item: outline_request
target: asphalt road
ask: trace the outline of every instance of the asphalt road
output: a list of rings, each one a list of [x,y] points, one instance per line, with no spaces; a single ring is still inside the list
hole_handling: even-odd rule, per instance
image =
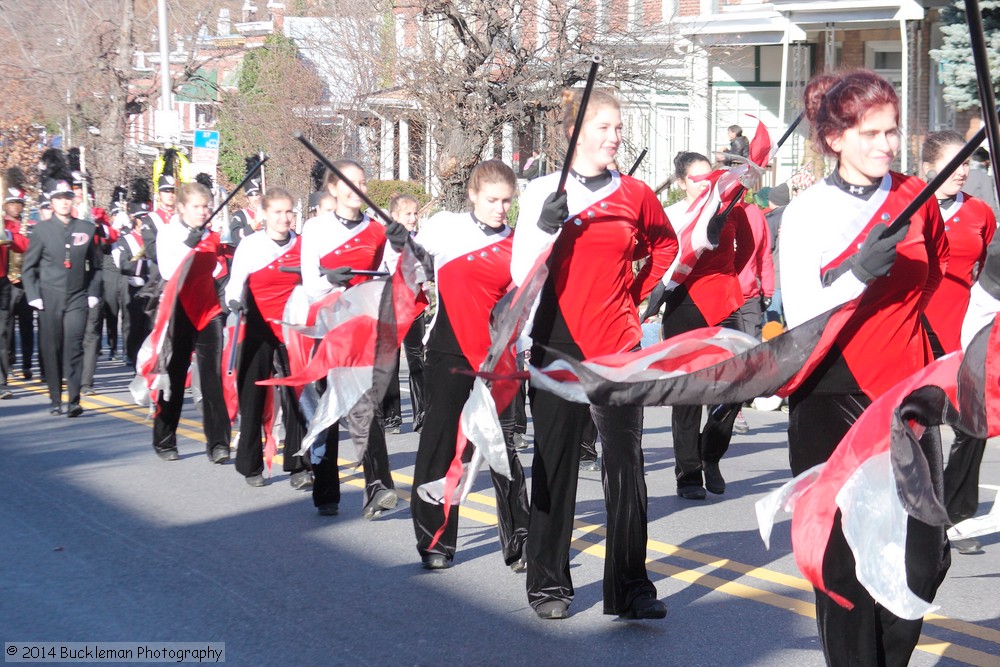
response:
[[[812,591],[794,567],[786,519],[775,526],[771,550],[766,551],[757,531],[753,502],[788,478],[784,414],[744,410],[752,433],[737,437],[721,467],[729,483],[726,495],[688,502],[675,496],[668,409],[647,409],[644,441],[650,517],[649,569],[670,614],[664,621],[627,622],[601,614],[604,512],[599,472],[581,474],[571,570],[577,590],[569,620],[540,621],[527,605],[523,577],[506,569],[498,552],[492,486],[484,473],[462,516],[456,565],[448,571],[430,572],[420,568],[407,505],[373,523],[361,519],[361,479],[347,460],[340,517],[318,517],[307,493],[294,491],[277,465],[267,487],[250,489],[230,465],[211,465],[205,455],[196,410],[185,407],[180,462],[162,463],[151,449],[151,427],[144,410],[130,406],[124,366],[102,360],[96,389],[102,393],[84,401],[85,414],[76,420],[50,416],[41,383],[14,383],[16,399],[0,403],[0,631],[3,641],[124,641],[225,642],[227,663],[241,665],[509,665],[513,664],[790,665],[823,665],[813,616]],[[912,665],[1000,665],[1000,536],[984,538],[984,555],[957,556],[937,599],[940,615],[929,619]],[[388,436],[391,461],[400,494],[408,499],[417,438],[406,423],[403,434]],[[990,442],[983,468],[983,483],[1000,483],[1000,446]],[[983,490],[981,512],[989,510],[996,490]],[[530,472],[531,448],[521,458]]]

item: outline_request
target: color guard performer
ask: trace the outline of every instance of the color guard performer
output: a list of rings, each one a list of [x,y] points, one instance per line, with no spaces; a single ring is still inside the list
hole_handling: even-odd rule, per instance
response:
[[[79,404],[83,366],[83,337],[89,309],[96,308],[100,301],[102,260],[95,224],[72,217],[74,192],[67,180],[49,180],[45,188],[54,213],[53,218],[37,223],[24,258],[23,281],[29,305],[40,312],[40,344],[51,405],[50,414],[62,414],[61,394],[64,375],[69,399],[67,417],[78,417],[84,410]]]
[[[936,193],[950,250],[949,258],[944,278],[923,311],[935,357],[961,349],[961,328],[970,300],[970,291],[986,261],[987,249],[996,231],[996,219],[990,206],[982,200],[969,195],[963,190],[970,172],[967,161],[945,183]],[[953,524],[975,516],[978,505],[979,470],[987,441],[956,430],[944,474],[945,505]],[[922,147],[923,172],[928,180],[953,158],[965,143],[963,135],[951,130],[927,134]],[[981,548],[977,539],[954,540],[959,553],[977,553]]]
[[[291,372],[281,324],[286,304],[294,288],[301,283],[301,274],[281,271],[282,268],[300,268],[300,238],[291,229],[294,219],[292,195],[282,188],[271,188],[262,200],[262,230],[246,237],[236,249],[225,294],[230,311],[243,313],[243,335],[237,372],[240,424],[235,466],[251,487],[265,486],[262,428],[269,426],[262,423],[268,393],[277,390],[281,395],[285,432],[283,470],[290,473],[290,483],[295,490],[312,486],[311,476],[302,457],[295,454],[301,449],[304,432],[304,422],[293,387],[258,386],[256,382],[274,377],[275,370],[286,376]]]
[[[531,181],[522,196],[518,228],[513,245],[511,273],[515,284],[523,284],[538,256],[551,245],[550,274],[542,291],[530,333],[534,341],[530,363],[542,369],[553,359],[543,345],[579,359],[637,349],[642,336],[636,308],[672,263],[679,243],[656,197],[647,184],[609,169],[620,144],[622,123],[619,103],[614,97],[594,91],[590,99],[565,192],[557,193],[558,172]],[[588,409],[593,415],[603,444],[605,501],[607,506],[607,555],[604,578],[604,613],[629,618],[663,618],[667,612],[646,572],[647,505],[641,446],[642,407],[595,407],[569,402],[535,386],[530,393],[535,429],[535,453],[532,469],[531,515],[526,545],[528,602],[541,618],[565,618],[574,594],[569,562],[581,444]],[[567,138],[571,137],[580,95],[566,92],[563,125]],[[634,278],[632,263],[638,248],[650,258]]]
[[[833,173],[792,200],[782,216],[780,266],[785,316],[791,328],[863,294],[855,313],[841,331],[829,354],[789,401],[789,455],[793,476],[826,461],[864,409],[877,397],[930,362],[932,355],[920,314],[941,282],[949,248],[937,203],[929,202],[899,230],[888,230],[886,226],[924,186],[921,180],[889,171],[902,141],[898,127],[899,101],[891,83],[869,70],[815,76],[805,89],[805,108],[817,149],[839,162]],[[899,618],[877,603],[857,580],[855,560],[842,531],[838,512],[822,568],[826,585],[854,604],[850,611],[822,592],[816,594],[817,621],[825,658],[832,666],[906,665],[920,636],[922,621]],[[951,561],[944,528],[926,525],[911,517],[907,519],[906,564],[909,587],[924,600],[932,600]]]
[[[386,226],[361,212],[362,201],[350,187],[331,174],[328,179],[335,191],[338,203],[335,212],[327,216],[312,219],[305,226],[302,238],[302,275],[304,291],[311,300],[320,299],[336,289],[341,289],[365,281],[368,277],[352,275],[352,270],[377,270],[381,265],[387,238]],[[398,500],[391,474],[379,406],[370,430],[369,440],[362,459],[366,486],[362,516],[369,520],[378,518],[384,510],[395,508]],[[313,501],[320,515],[335,515],[339,512],[340,490],[338,457],[339,445],[339,426],[335,425],[328,430],[325,448],[318,463],[314,455],[314,474]],[[350,160],[339,160],[334,164],[363,192],[367,191],[366,173],[359,164]],[[406,229],[397,224],[403,235],[392,242],[401,249],[406,240]]]
[[[168,366],[170,389],[169,400],[165,400],[163,391],[158,394],[158,407],[154,419],[153,448],[163,461],[178,460],[176,430],[183,406],[185,383],[193,353],[196,357],[203,400],[202,420],[206,439],[206,452],[213,463],[222,464],[230,459],[231,426],[224,397],[221,377],[223,338],[222,308],[219,303],[216,278],[224,273],[225,267],[222,261],[219,234],[205,228],[210,212],[211,195],[205,187],[197,183],[182,184],[177,197],[178,218],[173,222],[163,226],[157,234],[157,254],[160,273],[164,281],[168,281],[180,267],[187,254],[193,250],[195,255],[181,289],[173,312],[170,330],[172,352]]]
[[[473,372],[481,367],[490,346],[490,314],[511,285],[510,262],[514,233],[506,224],[507,214],[517,190],[515,173],[500,160],[489,160],[476,165],[470,176],[468,192],[473,208],[471,213],[440,212],[424,224],[415,241],[431,258],[438,295],[437,309],[426,336],[427,406],[415,462],[413,488],[444,477],[455,455],[460,415],[473,387]],[[517,572],[524,571],[523,548],[528,528],[528,501],[523,470],[513,446],[513,403],[504,427],[512,480],[490,470],[495,492],[502,554],[506,564]],[[456,552],[459,508],[450,510],[446,528],[437,543],[431,547],[434,535],[445,522],[443,505],[428,503],[414,494],[410,503],[418,550],[425,569],[449,568]]]

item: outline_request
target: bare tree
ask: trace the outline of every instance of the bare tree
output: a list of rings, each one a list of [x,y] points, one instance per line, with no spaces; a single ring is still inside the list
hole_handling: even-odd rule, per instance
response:
[[[2,1],[0,5],[0,37],[7,47],[0,69],[0,79],[25,83],[31,98],[33,120],[69,134],[71,125],[73,144],[87,148],[87,168],[93,177],[100,202],[115,185],[125,182],[126,160],[125,132],[129,116],[157,98],[155,84],[137,93],[133,88],[132,56],[137,49],[153,49],[156,30],[156,0],[51,0],[41,3]],[[232,3],[225,0],[170,1],[170,30],[175,38],[193,46],[197,43],[193,38],[207,19],[215,14],[219,5]],[[182,85],[210,56],[189,47],[182,75],[173,77],[174,87]]]
[[[586,77],[592,53],[601,53],[605,63],[598,78],[602,86],[625,92],[635,82],[647,88],[656,82],[668,54],[669,36],[664,21],[627,12],[630,3],[563,0],[430,0],[410,3],[405,0],[395,7],[403,33],[396,60],[395,82],[417,101],[437,147],[436,174],[442,185],[442,205],[456,209],[465,203],[465,186],[471,170],[509,123],[518,135],[545,126],[549,155],[560,155],[566,142],[554,128],[562,90],[573,86]],[[407,43],[407,30],[416,30],[416,43]],[[648,3],[637,2],[639,9]]]

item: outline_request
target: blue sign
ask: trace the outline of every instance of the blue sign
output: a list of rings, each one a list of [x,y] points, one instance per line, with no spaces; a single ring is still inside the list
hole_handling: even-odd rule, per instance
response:
[[[194,134],[193,148],[198,148],[219,149],[220,136],[218,131],[213,131],[197,130]]]

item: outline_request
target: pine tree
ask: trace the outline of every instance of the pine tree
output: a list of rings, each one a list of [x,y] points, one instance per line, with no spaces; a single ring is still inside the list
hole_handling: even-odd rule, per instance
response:
[[[971,54],[969,32],[965,12],[964,0],[954,0],[941,11],[943,42],[941,49],[930,50],[930,54],[940,65],[940,79],[944,85],[943,94],[945,100],[959,110],[979,107],[977,76]],[[996,95],[1000,95],[1000,13],[1000,0],[980,0],[979,5],[984,25],[991,75]]]

